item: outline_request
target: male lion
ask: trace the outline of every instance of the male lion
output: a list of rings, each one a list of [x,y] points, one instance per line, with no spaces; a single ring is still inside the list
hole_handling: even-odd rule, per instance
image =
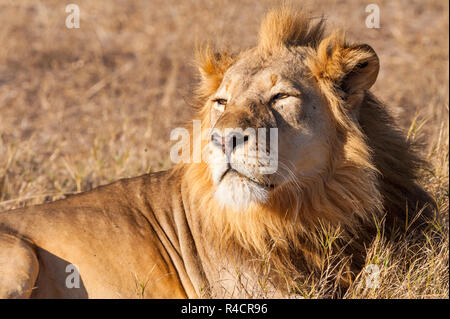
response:
[[[288,296],[305,278],[320,273],[331,248],[346,262],[334,276],[337,285],[345,290],[364,263],[364,246],[373,237],[374,221],[385,217],[385,225],[391,229],[415,218],[415,212],[421,209],[423,217],[431,213],[434,204],[423,189],[416,184],[416,172],[421,162],[382,104],[369,91],[379,72],[379,59],[369,45],[350,44],[338,33],[324,37],[324,20],[315,22],[285,6],[269,12],[262,23],[257,46],[238,54],[214,53],[208,48],[202,50],[198,59],[201,81],[197,89],[198,118],[202,124],[202,135],[193,137],[193,143],[202,142],[204,161],[179,165],[171,170],[123,180],[51,203],[0,213],[0,297],[123,298],[167,298]],[[255,134],[245,133],[260,128],[277,128],[278,158],[276,171],[265,173],[262,169],[264,156],[252,158],[247,153],[256,149]],[[332,240],[324,240],[330,233],[338,235]],[[233,131],[227,133],[226,128],[242,129],[241,133]]]

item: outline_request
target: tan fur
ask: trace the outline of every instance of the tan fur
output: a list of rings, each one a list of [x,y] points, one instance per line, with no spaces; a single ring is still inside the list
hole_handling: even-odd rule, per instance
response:
[[[320,20],[317,24],[310,24],[310,18],[300,11],[294,12],[287,3],[285,4],[277,10],[273,10],[268,13],[262,22],[259,35],[259,48],[264,52],[271,52],[282,46],[307,46],[316,47],[323,36],[324,30],[324,20]]]
[[[417,169],[422,164],[413,147],[396,126],[385,107],[366,90],[374,83],[378,72],[378,57],[368,45],[349,45],[339,31],[323,39],[323,19],[314,25],[300,13],[292,13],[289,8],[283,7],[268,14],[261,26],[259,48],[262,56],[272,55],[281,46],[306,46],[317,49],[317,53],[308,57],[308,63],[312,77],[328,103],[330,114],[334,121],[336,134],[331,153],[333,157],[329,163],[328,174],[286,185],[273,194],[268,205],[252,205],[244,214],[217,208],[217,204],[212,197],[212,184],[207,166],[203,163],[177,168],[185,170],[186,179],[198,181],[191,188],[191,197],[196,197],[208,231],[203,235],[218,243],[217,250],[223,252],[223,258],[234,256],[243,259],[255,259],[260,261],[269,255],[274,272],[280,273],[291,282],[301,276],[300,272],[306,268],[311,271],[323,268],[327,252],[321,241],[325,227],[328,233],[332,229],[340,234],[341,240],[335,241],[333,251],[345,251],[346,257],[353,256],[353,272],[362,266],[364,246],[373,234],[375,224],[374,219],[381,220],[387,215],[389,229],[394,224],[405,226],[421,208],[422,217],[429,217],[434,204],[432,199],[415,183]],[[199,90],[201,96],[212,94],[218,87],[225,67],[220,60],[215,60],[219,67],[215,78],[205,80]],[[350,272],[338,278],[345,287],[356,273]],[[356,69],[357,65],[365,62],[370,63],[360,79]],[[209,127],[209,118],[204,108],[200,108],[200,119]],[[335,87],[348,80],[351,84],[345,93]],[[351,109],[358,106],[359,123],[355,121]],[[352,69],[354,74],[345,78]]]
[[[311,274],[318,274],[326,267],[325,262],[331,252],[338,252],[345,263],[344,271],[334,274],[339,287],[347,287],[364,262],[364,245],[369,243],[374,233],[374,221],[385,216],[388,228],[401,227],[425,206],[423,216],[429,216],[433,201],[416,182],[417,169],[422,164],[410,143],[397,128],[385,107],[368,90],[375,81],[379,67],[376,53],[368,45],[350,45],[338,32],[324,39],[324,20],[316,23],[284,6],[267,14],[262,24],[257,47],[238,54],[216,53],[208,46],[200,50],[198,62],[201,78],[197,91],[197,119],[202,120],[203,138],[211,124],[211,96],[217,91],[225,77],[240,74],[239,63],[251,56],[254,66],[263,70],[270,61],[289,54],[303,57],[305,77],[325,113],[324,118],[315,120],[329,123],[328,132],[321,132],[328,137],[325,167],[316,173],[281,184],[272,191],[266,203],[252,202],[246,210],[238,212],[229,207],[221,207],[214,197],[214,186],[209,165],[204,162],[178,165],[173,170],[120,181],[55,203],[0,213],[0,230],[8,240],[0,238],[0,246],[11,250],[11,237],[16,240],[24,257],[0,255],[0,277],[15,278],[15,283],[1,289],[2,297],[29,296],[29,286],[37,286],[31,297],[167,297],[230,296],[259,297],[257,289],[264,290],[260,279],[268,279],[267,287],[272,296],[285,296]],[[65,268],[68,263],[78,264],[84,286],[78,290],[65,288]],[[237,105],[228,106],[237,110],[227,114],[229,122],[238,122],[245,117],[255,125],[266,120]],[[242,274],[248,279],[242,291],[236,290]],[[271,87],[277,83],[279,76],[271,73],[269,80]],[[13,273],[14,263],[26,263],[19,272]],[[148,284],[148,289],[135,291],[142,280]],[[331,241],[325,237],[331,234],[337,236]],[[226,86],[225,91],[233,90],[232,86]]]

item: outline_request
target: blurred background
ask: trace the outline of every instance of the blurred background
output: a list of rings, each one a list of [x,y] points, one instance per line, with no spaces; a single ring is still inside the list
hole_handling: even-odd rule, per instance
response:
[[[187,102],[196,80],[196,71],[192,62],[195,45],[206,41],[213,41],[219,48],[228,47],[235,51],[255,45],[260,20],[264,13],[278,2],[266,0],[148,0],[69,1],[0,0],[0,210],[57,199],[67,193],[78,192],[124,177],[169,168],[170,131],[188,120],[193,113]],[[424,177],[428,186],[448,208],[449,4],[447,0],[414,1],[408,0],[389,1],[324,0],[320,1],[295,1],[314,17],[326,16],[329,30],[338,27],[347,31],[349,40],[371,44],[380,57],[381,71],[373,90],[390,108],[405,131],[424,141],[424,156],[434,161],[434,171]],[[78,4],[81,12],[80,29],[66,29],[66,5],[70,3]],[[366,5],[376,3],[380,9],[380,29],[366,29]]]

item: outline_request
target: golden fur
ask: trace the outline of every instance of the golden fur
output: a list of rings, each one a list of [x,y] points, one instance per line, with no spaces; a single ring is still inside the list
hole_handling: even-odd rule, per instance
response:
[[[434,202],[416,182],[418,169],[423,163],[417,155],[417,151],[398,128],[384,105],[369,92],[359,90],[357,80],[344,92],[336,87],[339,82],[362,61],[378,63],[378,59],[371,48],[367,45],[355,46],[348,44],[343,35],[338,32],[324,38],[324,19],[314,23],[301,13],[296,13],[286,6],[269,13],[261,24],[258,49],[261,56],[275,55],[281,46],[307,46],[316,52],[308,57],[310,75],[325,98],[333,121],[335,134],[327,173],[285,185],[272,196],[268,204],[253,204],[243,213],[238,213],[226,208],[219,210],[213,196],[213,185],[206,163],[181,165],[176,169],[183,170],[186,180],[191,180],[191,196],[196,198],[205,222],[205,235],[210,241],[219,243],[217,247],[226,258],[269,260],[274,273],[280,273],[287,282],[294,283],[305,269],[309,271],[319,271],[324,268],[329,251],[342,252],[341,258],[353,258],[352,266],[347,273],[336,276],[346,287],[364,262],[364,245],[373,238],[376,223],[386,218],[388,230],[394,226],[405,227],[420,212],[422,219],[430,217]],[[233,60],[231,53],[214,53],[208,45],[198,53],[198,63],[203,79],[197,90],[198,98],[198,113],[204,127],[209,127],[208,107],[204,107],[206,98],[217,90],[226,71],[242,54],[237,54]],[[330,247],[324,247],[324,233],[339,234]],[[372,68],[364,75],[374,82],[379,69]],[[359,107],[357,122],[348,109]]]
[[[305,78],[317,93],[330,124],[326,133],[329,138],[325,168],[316,174],[291,180],[273,189],[266,203],[252,202],[245,211],[236,212],[232,208],[219,206],[214,196],[214,185],[209,167],[205,162],[179,165],[172,170],[121,181],[53,203],[0,213],[0,280],[7,277],[9,284],[0,287],[0,297],[134,297],[137,284],[133,278],[151,282],[151,288],[140,292],[140,297],[156,298],[177,297],[220,296],[214,287],[221,278],[216,276],[219,268],[231,263],[227,271],[246,272],[257,283],[263,276],[268,277],[277,296],[283,296],[311,274],[318,274],[326,268],[327,257],[332,253],[338,253],[344,265],[334,275],[338,286],[345,288],[364,263],[365,244],[370,242],[376,230],[374,221],[384,219],[389,230],[410,226],[412,219],[421,224],[424,219],[414,217],[419,210],[425,218],[431,214],[434,202],[416,182],[418,169],[422,164],[413,146],[398,129],[385,106],[368,91],[378,73],[378,58],[370,46],[349,44],[339,32],[325,37],[323,20],[314,23],[307,17],[284,6],[269,13],[261,24],[258,46],[234,55],[227,52],[215,53],[210,47],[200,50],[198,61],[201,80],[196,92],[197,119],[201,120],[204,136],[210,125],[210,98],[220,86],[226,73],[247,55],[252,54],[261,69],[267,61],[283,54],[290,54],[300,48],[306,67]],[[70,263],[78,264],[83,284],[82,290],[65,289],[65,266]],[[269,77],[273,85],[278,79],[273,75]]]

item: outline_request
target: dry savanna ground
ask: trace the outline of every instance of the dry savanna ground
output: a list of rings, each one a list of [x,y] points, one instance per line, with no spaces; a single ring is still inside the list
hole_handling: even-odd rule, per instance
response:
[[[0,211],[55,200],[68,194],[87,190],[117,179],[169,168],[170,130],[188,120],[191,112],[187,102],[196,77],[192,61],[195,44],[214,39],[219,48],[225,46],[236,50],[254,45],[259,22],[264,12],[277,2],[266,0],[201,0],[101,1],[73,0],[81,9],[80,29],[66,29],[65,1],[47,0],[0,0]],[[313,15],[327,17],[330,28],[339,27],[347,31],[349,38],[370,44],[380,56],[381,71],[373,90],[389,106],[408,136],[423,143],[422,153],[431,165],[422,172],[421,182],[433,195],[439,205],[439,213],[425,243],[413,250],[408,239],[400,239],[395,245],[385,242],[381,234],[369,249],[367,264],[375,264],[380,268],[378,288],[367,288],[365,271],[346,294],[346,298],[448,298],[448,178],[449,131],[448,127],[449,63],[449,6],[447,0],[358,1],[324,0],[300,2],[302,7]],[[371,2],[380,6],[380,29],[365,28],[366,7]],[[308,298],[322,297],[328,283],[325,272],[322,279],[301,294]]]

